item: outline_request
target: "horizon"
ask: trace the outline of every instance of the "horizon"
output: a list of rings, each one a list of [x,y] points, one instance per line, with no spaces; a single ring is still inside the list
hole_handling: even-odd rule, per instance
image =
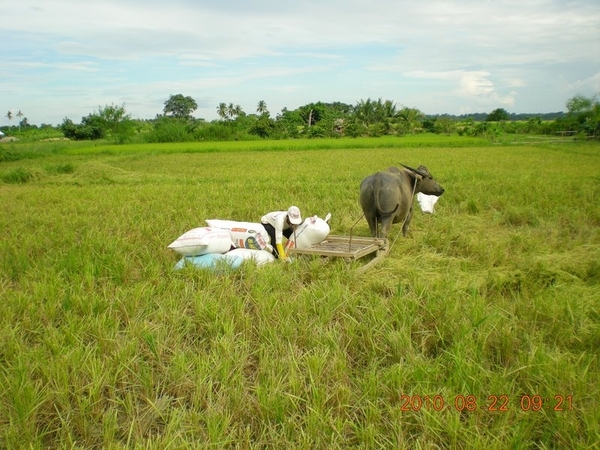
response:
[[[421,111],[425,117],[439,116],[460,117],[464,117],[488,115],[493,111],[485,112],[481,111],[477,112],[461,114],[455,114],[445,113],[431,114]],[[532,117],[560,114],[566,114],[568,111],[563,110],[559,111],[553,111],[544,113],[538,112],[515,112],[507,111],[509,116],[515,115],[518,116],[523,115]],[[40,123],[31,123],[28,118],[28,125],[39,127],[49,125],[53,127],[59,127],[62,123],[51,124],[42,122]],[[221,121],[221,118],[215,118],[208,120],[202,117],[197,117],[193,114],[190,116],[195,120],[202,120],[208,123],[215,121]],[[17,119],[13,113],[13,118],[11,119],[10,128],[18,128],[20,120]],[[132,120],[145,121],[152,121],[156,119],[156,116],[151,118],[141,118],[131,117]],[[76,124],[80,124],[83,117],[76,120],[74,118],[68,117]],[[9,124],[0,125],[0,129],[9,128]],[[271,118],[275,120],[278,113],[275,114],[271,113]],[[247,115],[256,115],[256,112],[249,113],[245,111],[243,112]],[[97,107],[94,111],[90,111],[90,114],[98,111]],[[24,113],[23,118],[27,117]]]

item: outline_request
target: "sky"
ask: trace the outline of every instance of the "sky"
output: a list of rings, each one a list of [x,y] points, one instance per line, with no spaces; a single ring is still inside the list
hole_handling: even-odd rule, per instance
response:
[[[199,105],[193,117],[216,120],[218,103],[240,105],[247,114],[256,113],[258,102],[264,100],[273,118],[284,108],[292,110],[312,102],[341,102],[353,105],[368,98],[394,101],[398,107],[416,108],[426,114],[467,114],[503,108],[510,113],[539,113],[565,111],[567,100],[578,94],[591,97],[600,93],[600,0],[428,0],[423,2],[399,0],[307,0],[297,1],[267,0],[0,0],[0,125],[9,125],[8,110],[13,114],[12,125],[17,125],[19,110],[30,124],[61,124],[66,116],[75,122],[107,105],[123,106],[133,119],[152,119],[163,112],[165,102],[175,93],[192,97]]]

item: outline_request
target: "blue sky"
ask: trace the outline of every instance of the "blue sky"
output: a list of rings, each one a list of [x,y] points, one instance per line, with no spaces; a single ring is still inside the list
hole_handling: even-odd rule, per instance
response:
[[[258,101],[264,100],[273,117],[284,108],[293,109],[315,101],[355,103],[364,98],[392,100],[399,106],[415,107],[427,114],[489,112],[501,106],[510,112],[549,112],[565,110],[566,100],[579,93],[588,96],[600,94],[600,2],[596,0],[561,0],[495,1],[479,0],[410,2],[402,0],[305,0],[298,2],[266,0],[172,0],[165,2],[150,0],[0,0],[0,125],[8,125],[7,111],[22,112],[30,124],[60,124],[65,116],[76,122],[106,104],[124,105],[133,118],[150,119],[163,112],[164,103],[173,93],[193,97],[199,105],[193,116],[210,120],[218,118],[216,112],[219,102],[239,104],[246,113],[255,113]]]

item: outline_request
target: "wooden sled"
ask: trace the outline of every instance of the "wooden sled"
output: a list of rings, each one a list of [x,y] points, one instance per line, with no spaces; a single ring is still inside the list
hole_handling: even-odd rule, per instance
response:
[[[389,244],[387,239],[350,236],[342,236],[328,235],[326,239],[322,242],[305,249],[289,248],[287,253],[295,254],[315,255],[329,257],[338,257],[343,258],[348,263],[374,253],[375,257],[356,271],[361,274],[382,260],[385,255],[389,250]]]

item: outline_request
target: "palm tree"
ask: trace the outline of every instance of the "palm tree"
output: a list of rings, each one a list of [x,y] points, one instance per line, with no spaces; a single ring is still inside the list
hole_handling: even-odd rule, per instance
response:
[[[377,102],[374,102],[374,121],[377,122],[382,122],[385,117],[385,110],[384,103],[381,98],[382,97],[378,98]]]
[[[227,105],[223,102],[219,104],[219,105],[217,108],[217,112],[220,117],[224,120],[226,120],[228,115],[228,112]]]
[[[243,114],[243,111],[240,105],[235,105],[231,102],[227,107],[227,114],[232,120]]]
[[[355,109],[355,114],[357,118],[361,123],[367,127],[375,121],[376,109],[376,103],[369,98],[366,101],[361,99],[358,103]]]
[[[8,117],[9,123],[9,131],[11,127],[11,123],[10,123],[13,117],[12,112],[9,110],[6,115],[7,119]]]
[[[398,114],[401,123],[404,125],[405,129],[409,130],[411,134],[421,127],[421,122],[423,118],[423,113],[419,110],[415,108],[403,107],[401,111]]]
[[[396,116],[397,112],[397,108],[396,104],[392,101],[390,100],[386,100],[383,105],[384,115],[387,118],[393,118]]]
[[[20,109],[17,114],[17,116],[19,119],[19,131],[21,131],[21,117],[23,117],[23,114]]]
[[[241,106],[238,104],[234,106],[234,111],[236,118],[243,115],[244,113]]]
[[[231,102],[227,107],[227,109],[228,115],[230,119],[233,119],[235,115],[235,106]]]
[[[261,115],[267,115],[269,114],[266,103],[264,100],[260,100],[257,105],[257,112]]]
[[[395,103],[390,100],[386,100],[381,106],[382,119],[381,120],[383,124],[383,130],[385,134],[389,134],[392,129],[392,124],[396,117],[397,113],[397,108]]]

